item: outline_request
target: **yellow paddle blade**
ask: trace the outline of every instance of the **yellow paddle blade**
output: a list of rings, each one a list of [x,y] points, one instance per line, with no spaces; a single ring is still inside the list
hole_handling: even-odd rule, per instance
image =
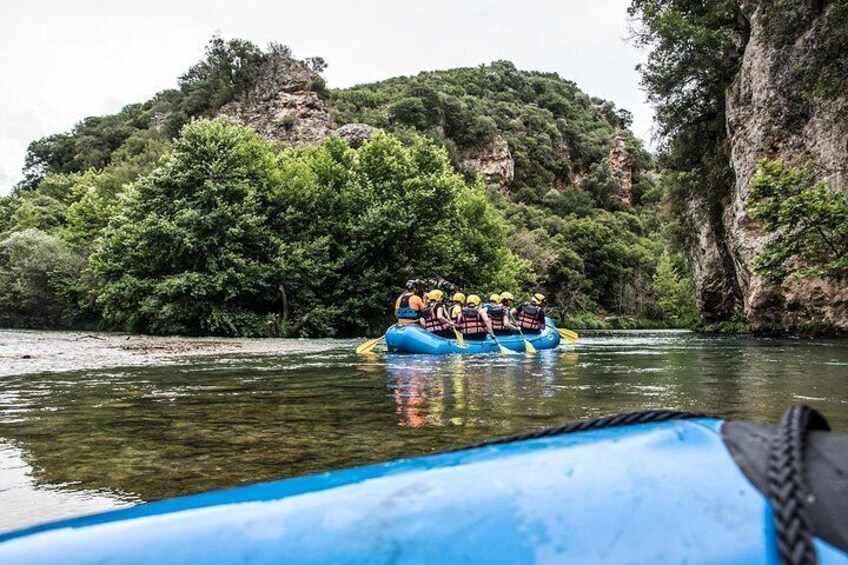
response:
[[[381,336],[381,337],[370,340],[359,346],[355,350],[357,354],[362,354],[367,353],[374,349],[374,347],[386,336]]]
[[[454,328],[453,328],[456,338],[457,346],[461,348],[465,348],[468,347],[464,340],[464,338],[460,332]]]
[[[498,342],[496,342],[499,348],[499,350],[500,354],[505,355],[511,354],[515,352],[507,348]]]
[[[560,337],[572,343],[576,342],[579,338],[577,333],[567,329],[557,328],[557,331]]]
[[[525,343],[525,353],[528,355],[534,355],[538,352],[531,342],[525,339],[524,341]]]

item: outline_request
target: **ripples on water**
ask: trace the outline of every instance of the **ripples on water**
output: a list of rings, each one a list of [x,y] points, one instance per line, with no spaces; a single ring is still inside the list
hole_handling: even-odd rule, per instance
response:
[[[848,342],[721,338],[702,337],[684,332],[590,332],[578,344],[533,357],[492,355],[429,357],[379,353],[361,358],[351,353],[356,342],[315,342],[310,352],[275,356],[246,356],[203,360],[189,364],[0,377],[0,509],[0,530],[120,505],[426,453],[531,428],[625,411],[665,407],[706,412],[730,418],[775,422],[787,404],[803,402],[823,410],[835,429],[848,430]]]

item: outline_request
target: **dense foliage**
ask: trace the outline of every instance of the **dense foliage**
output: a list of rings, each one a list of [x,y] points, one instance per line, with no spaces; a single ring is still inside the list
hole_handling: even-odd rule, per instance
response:
[[[403,77],[331,92],[332,112],[339,123],[361,122],[403,135],[409,129],[428,135],[448,148],[455,163],[459,164],[463,156],[487,146],[498,134],[506,140],[515,163],[515,180],[509,185],[521,202],[543,205],[551,188],[573,186],[578,177],[588,174],[592,168],[606,167],[611,142],[618,134],[624,138],[637,175],[635,181],[637,195],[650,186],[644,175],[652,166],[651,156],[627,128],[631,119],[628,112],[617,109],[609,102],[586,95],[571,81],[564,80],[554,73],[519,71],[509,61],[499,61],[486,66],[421,73],[414,77]],[[605,206],[611,203],[602,198],[596,205]]]
[[[538,287],[552,298],[553,303],[569,313],[591,313],[617,317],[664,318],[658,303],[660,290],[652,284],[657,265],[671,235],[668,216],[661,213],[663,187],[657,186],[653,158],[627,128],[631,118],[626,111],[616,109],[611,103],[587,96],[572,83],[552,73],[518,71],[510,62],[500,61],[486,66],[430,72],[332,92],[332,109],[338,122],[361,122],[394,132],[402,137],[411,131],[427,136],[447,148],[456,167],[462,168],[463,158],[484,152],[496,135],[506,140],[515,163],[515,177],[506,190],[494,186],[490,195],[510,224],[509,248],[533,265]],[[623,201],[620,177],[611,169],[610,150],[616,140],[623,140],[633,177],[632,202]],[[675,253],[677,271],[688,282],[688,267],[680,253]],[[694,304],[693,294],[682,298],[681,308],[690,313]]]
[[[0,324],[8,326],[41,327],[56,327],[74,324],[76,313],[81,311],[77,304],[78,296],[86,291],[80,280],[80,275],[85,266],[84,258],[74,252],[67,243],[58,237],[47,234],[36,228],[30,228],[14,233],[0,242],[0,320]]]
[[[662,141],[660,163],[666,173],[674,218],[683,218],[686,200],[696,198],[705,203],[709,211],[708,218],[717,232],[721,231],[721,202],[734,181],[725,147],[727,138],[725,106],[725,93],[740,65],[743,43],[749,32],[748,23],[743,14],[740,0],[719,0],[708,2],[697,0],[632,0],[628,13],[638,22],[634,29],[634,39],[639,46],[648,50],[646,62],[638,67],[642,75],[642,82],[655,109],[658,132]],[[694,243],[687,239],[691,232],[683,226],[675,232],[677,246],[681,248]]]
[[[830,188],[824,180],[815,181],[807,167],[791,167],[780,161],[764,160],[758,164],[757,173],[751,183],[749,216],[760,222],[767,231],[776,232],[780,235],[770,240],[755,261],[755,270],[778,284],[791,275],[796,278],[814,276],[845,277],[848,273],[848,196],[845,192]]]
[[[111,116],[85,119],[71,132],[33,142],[27,158],[26,179],[10,197],[0,198],[0,245],[8,245],[1,258],[14,282],[0,289],[0,303],[22,305],[6,311],[2,323],[33,326],[95,325],[151,332],[235,335],[320,335],[377,331],[386,323],[396,286],[412,276],[440,276],[474,290],[540,290],[549,295],[555,311],[575,319],[658,320],[686,325],[694,298],[679,289],[692,286],[682,254],[668,249],[671,233],[663,185],[654,172],[653,158],[627,129],[629,114],[588,96],[556,74],[518,71],[507,61],[481,67],[429,73],[331,92],[315,81],[338,123],[365,122],[388,131],[355,150],[336,138],[312,148],[280,148],[239,127],[202,119],[251,86],[266,58],[289,53],[277,44],[265,52],[246,42],[212,39],[205,58],[181,78],[178,87]],[[507,141],[515,163],[515,178],[508,186],[490,185],[463,165],[464,158],[484,150],[498,136]],[[624,146],[633,183],[632,201],[622,199],[620,174],[611,163],[612,145]],[[62,262],[44,271],[30,258],[50,248]],[[49,305],[43,317],[23,306],[40,302]],[[307,65],[319,73],[327,64],[315,57]]]
[[[386,134],[356,151],[334,138],[319,147],[275,151],[274,146],[247,129],[217,121],[197,121],[186,127],[163,166],[132,184],[118,213],[112,217],[91,259],[104,318],[111,326],[156,333],[236,335],[268,335],[350,333],[383,323],[399,279],[421,272],[436,273],[464,284],[516,288],[523,265],[504,248],[504,232],[480,188],[471,187],[452,169],[444,151],[421,139],[407,147]]]

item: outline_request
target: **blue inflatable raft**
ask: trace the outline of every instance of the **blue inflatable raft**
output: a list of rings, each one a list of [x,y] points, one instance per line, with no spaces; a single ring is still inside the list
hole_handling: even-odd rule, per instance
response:
[[[780,562],[776,539],[787,533],[772,508],[806,511],[805,526],[792,531],[822,564],[848,564],[848,523],[845,518],[848,436],[820,431],[807,436],[806,482],[802,481],[803,504],[777,505],[764,495],[770,445],[781,444],[782,430],[670,412],[651,412],[571,425],[536,434],[541,438],[512,440],[464,450],[175,499],[37,527],[0,537],[0,564],[167,563],[717,563],[776,564]],[[789,465],[777,482],[780,488],[800,477]],[[793,545],[787,549],[803,553],[804,548]]]
[[[497,343],[489,337],[484,340],[465,340],[466,347],[460,347],[454,339],[448,339],[437,336],[418,325],[394,325],[386,331],[385,338],[387,347],[390,352],[396,352],[420,354],[450,354],[457,353],[466,354],[491,353],[499,351]],[[525,352],[525,339],[531,343],[537,350],[554,349],[560,345],[560,337],[556,330],[554,322],[550,318],[546,318],[546,327],[538,334],[512,335],[497,336],[498,343],[515,352]]]

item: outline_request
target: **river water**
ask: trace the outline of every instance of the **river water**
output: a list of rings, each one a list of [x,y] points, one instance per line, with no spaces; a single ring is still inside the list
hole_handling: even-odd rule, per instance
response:
[[[432,452],[499,435],[581,419],[640,409],[673,408],[711,413],[722,417],[774,423],[788,404],[805,403],[822,410],[836,430],[848,431],[848,341],[814,341],[702,336],[678,331],[636,331],[628,332],[587,332],[578,343],[532,357],[487,355],[431,357],[378,353],[357,357],[352,351],[357,341],[325,340],[233,340],[218,349],[197,352],[188,340],[144,341],[143,355],[104,355],[117,347],[113,338],[42,332],[0,333],[0,362],[6,342],[6,367],[0,371],[0,532],[63,517],[152,500]],[[17,361],[30,345],[42,356]],[[107,367],[110,357],[130,367]],[[95,349],[78,349],[87,337]],[[69,372],[70,367],[92,367]]]

